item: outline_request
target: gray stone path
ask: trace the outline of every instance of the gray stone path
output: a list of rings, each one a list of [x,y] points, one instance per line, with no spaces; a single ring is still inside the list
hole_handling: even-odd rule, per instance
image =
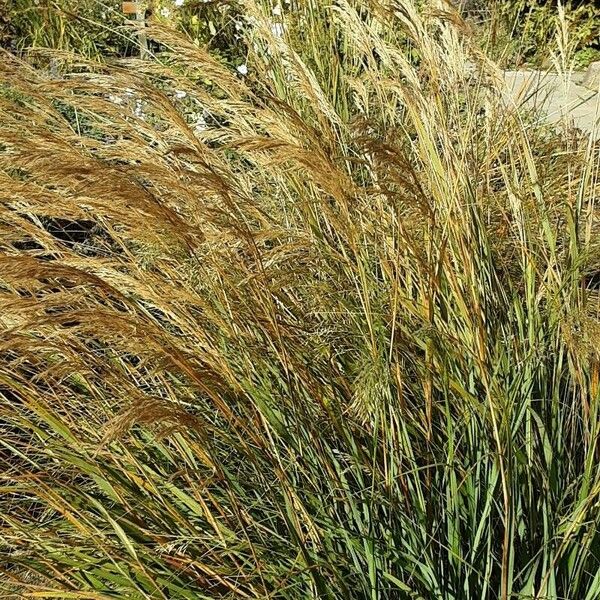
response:
[[[574,73],[569,80],[554,73],[548,73],[540,71],[524,71],[506,71],[504,75],[507,91],[507,102],[514,105],[540,109],[550,123],[563,123],[565,119],[570,124],[590,134],[596,140],[600,139],[600,93],[581,85],[585,73]]]

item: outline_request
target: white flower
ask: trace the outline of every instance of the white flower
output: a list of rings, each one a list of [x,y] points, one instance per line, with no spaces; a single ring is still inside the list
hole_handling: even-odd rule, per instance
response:
[[[246,64],[242,64],[237,67],[238,74],[239,73],[244,76],[248,74],[248,69]]]
[[[197,119],[194,126],[194,129],[196,133],[200,133],[206,130],[207,128],[207,124],[205,119],[204,116],[200,115]]]
[[[271,26],[271,30],[274,36],[279,38],[283,36],[284,31],[284,27],[282,23],[272,23]]]
[[[272,14],[276,16],[281,16],[282,12],[282,9],[280,4],[277,4],[272,10]]]
[[[175,0],[174,4],[176,5],[174,6],[180,7],[184,5],[185,0]]]
[[[178,99],[182,99],[186,97],[187,95],[187,93],[185,91],[181,90],[176,90],[175,95],[176,98]]]
[[[170,9],[166,7],[164,7],[160,9],[160,15],[166,18],[170,17],[171,13]]]

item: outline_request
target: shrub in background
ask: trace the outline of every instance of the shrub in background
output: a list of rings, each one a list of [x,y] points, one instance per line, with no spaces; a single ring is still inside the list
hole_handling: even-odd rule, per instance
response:
[[[576,66],[583,68],[598,57],[598,41],[600,37],[600,6],[594,2],[571,0],[565,2],[538,0],[494,0],[490,2],[481,2],[477,0],[469,0],[461,4],[463,12],[478,21],[484,38],[491,54],[512,66],[528,63],[538,66],[548,66],[548,61],[551,51],[556,49],[555,35],[559,14],[559,6],[563,6],[570,33]]]
[[[138,53],[138,43],[130,26],[134,19],[123,14],[121,0],[15,0],[9,4],[4,0],[4,5],[0,4],[0,45],[18,52],[31,48],[49,48],[66,51],[72,51],[91,58],[123,57]],[[208,45],[211,51],[234,63],[239,63],[245,52],[237,28],[239,9],[236,3],[226,0],[211,2],[188,0],[184,3],[171,0],[157,0],[148,2],[141,2],[149,21],[160,21],[183,31],[198,44]]]
[[[5,36],[3,46],[9,45],[15,52],[31,47],[48,47],[56,49],[75,51],[85,56],[98,57],[102,55],[123,55],[129,52],[132,44],[124,27],[126,19],[121,10],[121,2],[116,0],[33,0],[14,0],[6,9],[5,13],[10,23],[10,28]]]

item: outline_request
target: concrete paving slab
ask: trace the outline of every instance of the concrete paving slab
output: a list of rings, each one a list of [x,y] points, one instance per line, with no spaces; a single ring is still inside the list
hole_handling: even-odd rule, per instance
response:
[[[597,92],[600,88],[600,61],[596,61],[591,63],[586,70],[582,79],[581,85],[590,89]]]
[[[600,139],[600,93],[581,86],[576,77],[566,78],[557,74],[531,70],[505,71],[504,76],[507,92],[507,102],[514,105],[532,109],[537,109],[546,115],[548,122],[559,124],[566,122],[590,134],[596,140]]]

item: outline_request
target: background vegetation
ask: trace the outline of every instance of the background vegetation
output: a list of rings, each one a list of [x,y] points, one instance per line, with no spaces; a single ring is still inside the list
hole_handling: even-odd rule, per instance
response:
[[[483,32],[489,36],[488,44],[495,57],[505,62],[519,66],[525,63],[539,67],[550,67],[550,55],[556,48],[556,26],[559,6],[565,11],[565,18],[570,31],[570,40],[574,55],[574,64],[576,68],[585,68],[591,61],[600,60],[600,4],[584,0],[568,0],[564,2],[541,0],[501,0],[481,4],[478,14],[487,15],[488,23]]]
[[[0,590],[5,598],[167,599],[230,598],[433,599],[600,598],[599,352],[598,144],[572,129],[555,130],[505,104],[501,73],[488,54],[487,29],[475,30],[445,3],[322,1],[278,5],[245,0],[228,9],[236,52],[210,51],[199,34],[189,37],[156,22],[146,29],[157,50],[147,59],[114,57],[77,42],[78,27],[58,49],[3,56],[0,68]]]
[[[481,36],[490,56],[510,66],[526,64],[549,67],[548,57],[551,51],[556,50],[556,23],[559,5],[563,6],[570,31],[576,68],[585,68],[591,61],[600,60],[600,5],[586,0],[567,0],[561,3],[555,0],[457,0],[453,3],[467,19],[477,23],[477,33]],[[121,13],[121,0],[0,0],[0,44],[18,51],[31,47],[49,47],[66,50],[73,50],[90,57],[126,56],[135,51],[135,44],[125,25],[129,20]],[[212,52],[234,61],[242,54],[239,24],[240,6],[235,0],[153,0],[145,4],[149,18],[176,26],[198,43],[208,46]],[[296,3],[290,0],[281,5],[290,8]]]
[[[99,60],[107,58],[129,56],[140,51],[131,30],[135,16],[123,14],[121,0],[16,0],[1,0],[5,4],[0,4],[0,44],[20,53],[29,48],[50,48],[76,52],[81,55]],[[239,53],[237,47],[241,37],[235,25],[240,10],[236,3],[223,0],[209,2],[194,0],[179,3],[172,0],[158,0],[151,2],[140,2],[149,21],[165,23],[180,29],[197,43],[208,46],[212,53],[231,59]]]

